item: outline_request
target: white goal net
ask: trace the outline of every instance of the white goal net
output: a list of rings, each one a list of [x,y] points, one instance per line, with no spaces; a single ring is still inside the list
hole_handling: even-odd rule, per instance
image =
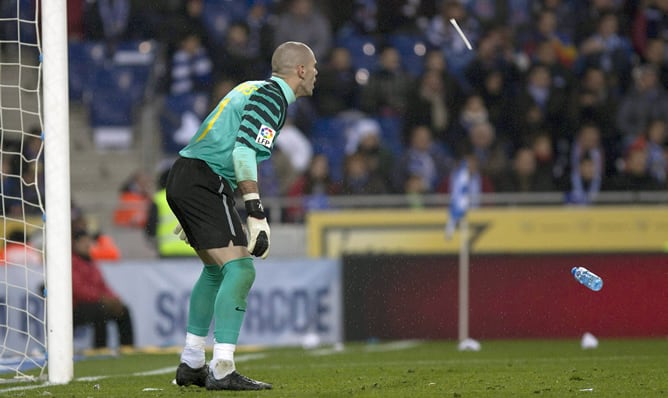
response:
[[[44,110],[48,105],[45,96],[44,52],[41,38],[50,32],[40,32],[40,26],[48,24],[41,17],[40,2],[35,0],[1,0],[0,6],[0,178],[2,183],[0,189],[0,382],[40,378],[45,378],[47,371],[47,358],[52,353],[47,348],[52,332],[47,326],[47,316],[52,316],[46,300],[49,284],[46,270],[48,245],[46,214],[45,170],[49,168],[49,160],[45,158],[45,133]],[[57,2],[65,10],[65,0],[48,0],[52,3]],[[66,196],[69,201],[69,185],[62,187],[68,191]],[[69,223],[69,202],[67,205],[67,218]],[[61,382],[68,382],[67,375]],[[72,278],[66,272],[64,278]],[[67,305],[62,310],[69,311]],[[64,156],[70,156],[66,150]]]

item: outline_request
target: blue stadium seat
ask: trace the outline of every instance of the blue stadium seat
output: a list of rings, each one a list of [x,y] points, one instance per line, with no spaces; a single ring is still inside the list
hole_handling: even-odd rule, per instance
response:
[[[376,119],[381,126],[382,143],[392,151],[395,156],[400,156],[404,150],[404,146],[402,140],[403,121],[401,117],[395,116],[381,116]]]
[[[332,117],[318,118],[314,124],[314,126],[311,137],[315,154],[325,154],[329,160],[330,174],[335,181],[341,181],[343,174],[343,164],[345,157],[345,130],[346,126],[344,121],[338,118]]]
[[[82,101],[84,93],[86,92],[87,85],[91,79],[90,75],[94,72],[96,68],[104,65],[105,55],[105,46],[99,42],[76,41],[70,41],[68,44],[68,64],[69,90],[70,100],[75,101]]]
[[[127,71],[122,71],[117,69],[112,66],[103,66],[95,69],[91,74],[91,78],[88,83],[87,88],[89,92],[87,96],[89,102],[90,122],[93,127],[106,126],[132,126],[132,113],[134,102],[130,93],[135,90],[132,86],[136,84],[141,85],[142,82],[134,81],[132,74]]]
[[[203,95],[191,94],[184,94],[182,95],[171,95],[167,97],[159,115],[159,119],[162,135],[162,145],[165,153],[176,154],[185,144],[190,137],[195,133],[198,126],[193,123],[195,118],[199,122],[204,119],[202,101],[206,102],[207,98]],[[190,121],[191,126],[184,126],[184,121]],[[182,128],[188,128],[188,131],[181,131]],[[185,114],[187,118],[184,118]]]
[[[356,69],[364,69],[371,71],[377,67],[379,47],[377,42],[373,37],[351,33],[345,33],[336,38],[336,46],[346,48],[350,53],[353,66]]]
[[[424,59],[427,49],[427,42],[421,35],[411,34],[395,34],[388,37],[388,44],[397,49],[401,56],[402,60],[402,64],[406,71],[415,77],[417,77],[421,75],[424,68]]]

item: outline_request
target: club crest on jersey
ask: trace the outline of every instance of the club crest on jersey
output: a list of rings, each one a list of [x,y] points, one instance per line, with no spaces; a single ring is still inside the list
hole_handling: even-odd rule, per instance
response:
[[[271,128],[265,125],[261,125],[259,130],[255,141],[261,145],[266,146],[264,147],[270,148],[272,144],[273,140],[277,133]]]

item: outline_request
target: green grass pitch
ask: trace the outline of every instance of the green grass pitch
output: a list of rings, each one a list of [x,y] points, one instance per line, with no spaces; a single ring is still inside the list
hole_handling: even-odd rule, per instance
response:
[[[310,350],[298,348],[249,351],[244,350],[237,353],[237,368],[242,374],[275,384],[273,390],[257,392],[208,391],[197,387],[179,387],[172,384],[175,368],[178,363],[178,354],[129,354],[118,357],[94,357],[75,362],[75,380],[68,385],[50,386],[39,383],[0,383],[0,396],[15,397],[209,397],[468,397],[668,397],[668,339],[603,340],[597,349],[582,351],[577,340],[482,341],[482,350],[478,352],[459,352],[454,341],[425,342],[415,341],[346,344],[344,349],[339,351],[326,347]]]

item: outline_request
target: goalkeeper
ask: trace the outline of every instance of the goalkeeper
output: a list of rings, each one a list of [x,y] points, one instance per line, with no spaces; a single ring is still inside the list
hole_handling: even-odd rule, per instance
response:
[[[194,248],[205,266],[191,293],[185,345],[176,374],[177,384],[203,386],[210,390],[252,390],[271,389],[271,384],[253,380],[235,372],[234,353],[246,308],[247,296],[255,278],[255,270],[252,256],[266,259],[270,249],[270,231],[261,202],[257,181],[257,163],[269,158],[277,136],[285,121],[287,106],[299,97],[312,95],[317,72],[315,56],[309,47],[300,42],[286,42],[276,48],[271,59],[272,75],[268,80],[243,82],[227,94],[206,118],[172,167],[167,182],[166,191],[169,205],[180,222],[176,232]],[[213,357],[207,368],[205,361],[205,341],[213,317],[214,321],[214,342]],[[244,231],[241,219],[235,208],[234,193],[237,188],[240,192],[246,208],[247,236]]]

